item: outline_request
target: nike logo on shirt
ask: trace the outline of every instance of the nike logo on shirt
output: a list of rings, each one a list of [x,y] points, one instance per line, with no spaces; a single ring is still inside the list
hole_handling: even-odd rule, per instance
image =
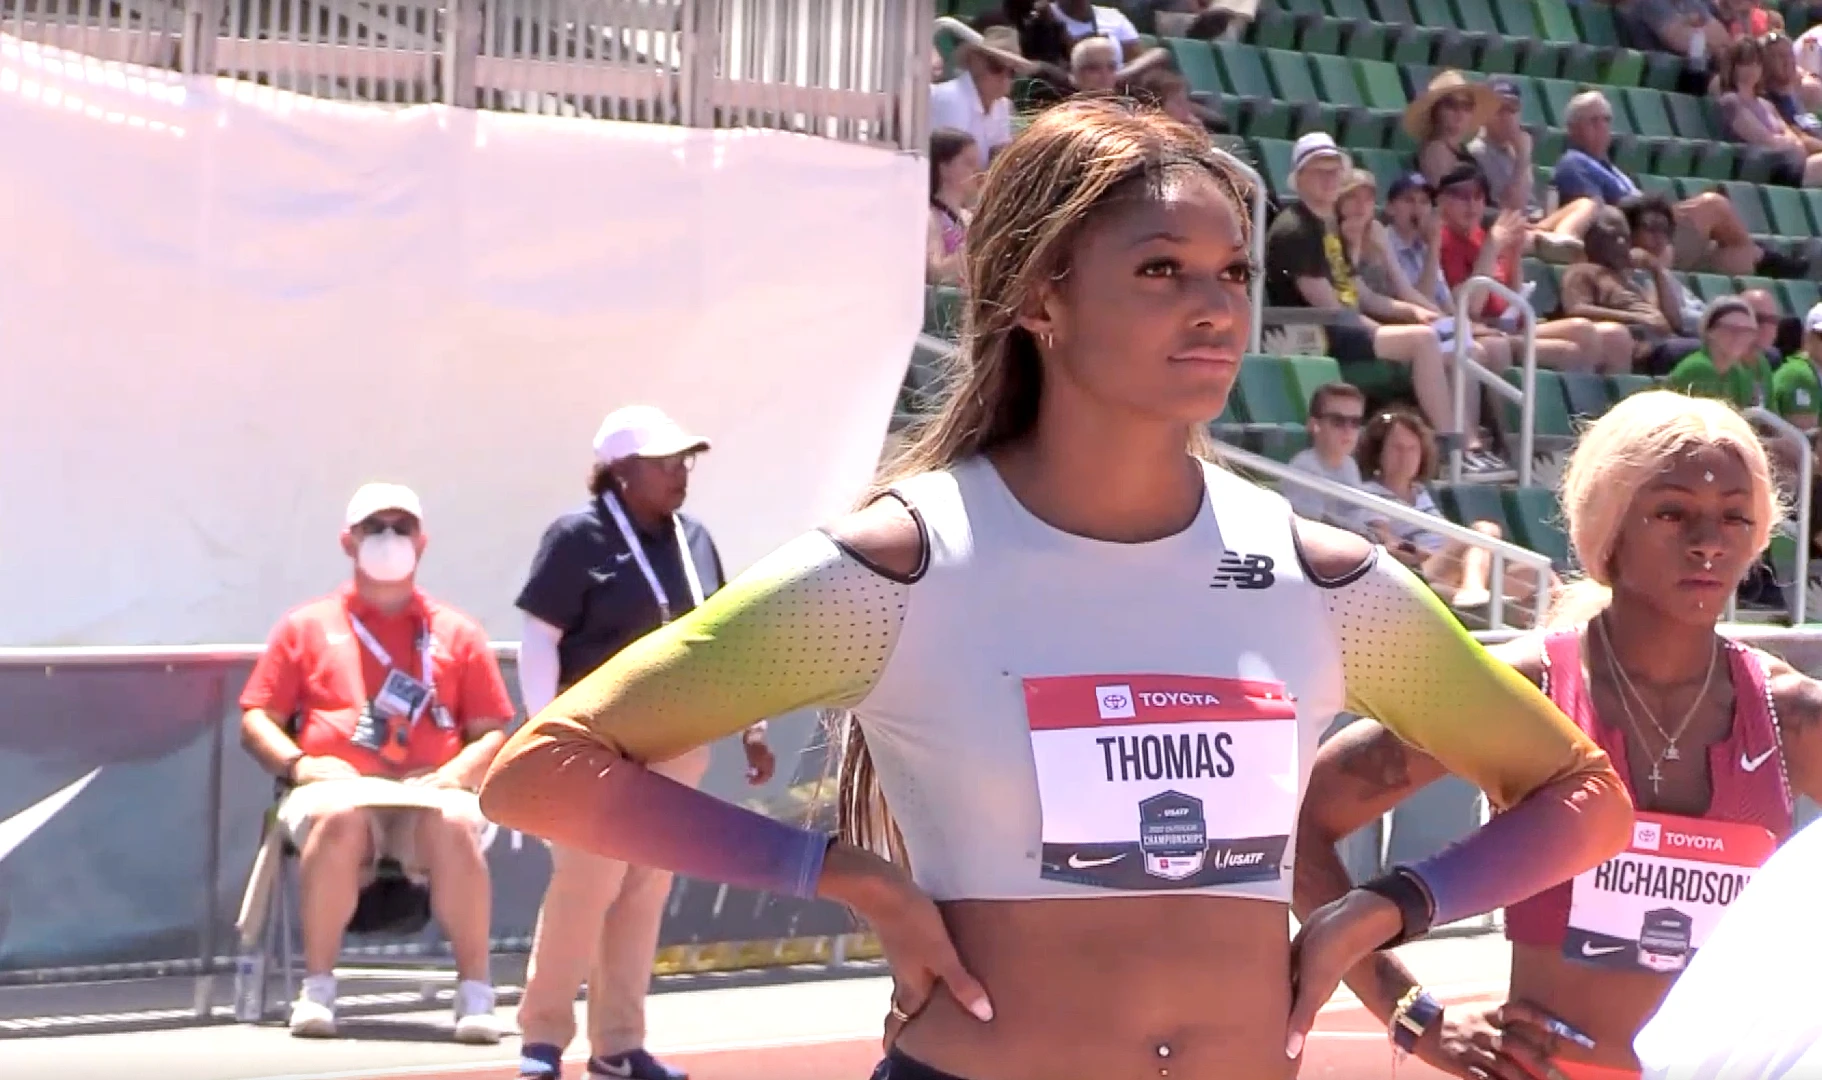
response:
[[[1108,865],[1118,861],[1124,857],[1124,852],[1110,857],[1098,859],[1088,859],[1078,854],[1071,854],[1067,861],[1068,867],[1076,869],[1085,869]]]
[[[1750,760],[1743,751],[1741,755],[1740,763],[1742,770],[1749,773],[1755,771],[1777,751],[1773,748]]]
[[[1584,942],[1581,949],[1582,956],[1592,958],[1606,955],[1623,950],[1627,946],[1596,946],[1589,942]]]

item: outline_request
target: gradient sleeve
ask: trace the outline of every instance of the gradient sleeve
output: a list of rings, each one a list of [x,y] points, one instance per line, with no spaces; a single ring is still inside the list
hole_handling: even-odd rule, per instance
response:
[[[707,880],[799,896],[813,895],[828,837],[785,825],[668,779],[644,766],[673,758],[770,717],[809,707],[847,707],[860,702],[882,671],[898,635],[909,587],[865,567],[821,533],[811,533],[776,551],[684,617],[636,641],[557,698],[512,738],[497,759],[482,790],[483,809],[492,820],[565,846]]]
[[[1412,869],[1425,881],[1436,901],[1436,926],[1512,904],[1572,877],[1618,851],[1629,839],[1630,806],[1605,754],[1524,677],[1480,647],[1417,575],[1376,548],[1368,565],[1325,592],[1330,618],[1341,644],[1348,709],[1373,719],[1456,775],[1478,786],[1501,814],[1482,829]],[[1626,810],[1620,823],[1615,800]]]

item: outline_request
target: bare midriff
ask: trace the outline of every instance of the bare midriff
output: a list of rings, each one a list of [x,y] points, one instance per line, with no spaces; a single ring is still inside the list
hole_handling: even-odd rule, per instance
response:
[[[1110,1080],[1291,1080],[1296,1064],[1284,1055],[1290,1002],[1288,904],[1267,901],[1203,896],[1147,896],[1097,899],[948,902],[941,907],[963,962],[985,986],[996,1014],[991,1024],[980,1023],[943,990],[900,1032],[896,1049],[929,1066],[969,1080],[1057,1080],[1062,1076]]]
[[[1510,999],[1533,1005],[1588,1035],[1597,1045],[1590,1051],[1564,1038],[1557,1043],[1557,1058],[1634,1070],[1639,1068],[1631,1046],[1638,1032],[1661,1005],[1675,976],[1599,969],[1567,959],[1554,948],[1513,945]]]

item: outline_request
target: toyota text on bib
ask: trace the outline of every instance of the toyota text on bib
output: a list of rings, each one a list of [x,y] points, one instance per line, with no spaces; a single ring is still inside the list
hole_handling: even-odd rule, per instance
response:
[[[1638,812],[1632,842],[1628,850],[1574,879],[1570,914],[1563,947],[1566,958],[1606,967],[1668,974],[1683,970],[1735,898],[1777,845],[1771,833],[1760,826]]]
[[[1298,734],[1295,706],[1282,685],[1263,681],[1150,674],[1026,678],[1024,692],[1038,779],[1042,826],[1042,877],[1110,889],[1145,891],[1194,888],[1277,878],[1297,810]]]

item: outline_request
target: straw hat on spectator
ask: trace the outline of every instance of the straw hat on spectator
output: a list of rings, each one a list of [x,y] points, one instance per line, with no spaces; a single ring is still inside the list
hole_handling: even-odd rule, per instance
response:
[[[1496,114],[1500,106],[1500,97],[1490,86],[1471,80],[1458,70],[1450,69],[1439,73],[1431,80],[1424,92],[1409,104],[1403,115],[1402,125],[1405,131],[1421,144],[1429,140],[1433,124],[1433,115],[1436,105],[1446,98],[1460,94],[1469,95],[1473,100],[1472,128],[1479,129]]]
[[[955,33],[958,39],[955,54],[957,61],[962,61],[970,51],[976,51],[1020,75],[1034,71],[1037,65],[1023,56],[1017,30],[1009,26],[992,26],[983,31],[976,31],[965,25]]]

